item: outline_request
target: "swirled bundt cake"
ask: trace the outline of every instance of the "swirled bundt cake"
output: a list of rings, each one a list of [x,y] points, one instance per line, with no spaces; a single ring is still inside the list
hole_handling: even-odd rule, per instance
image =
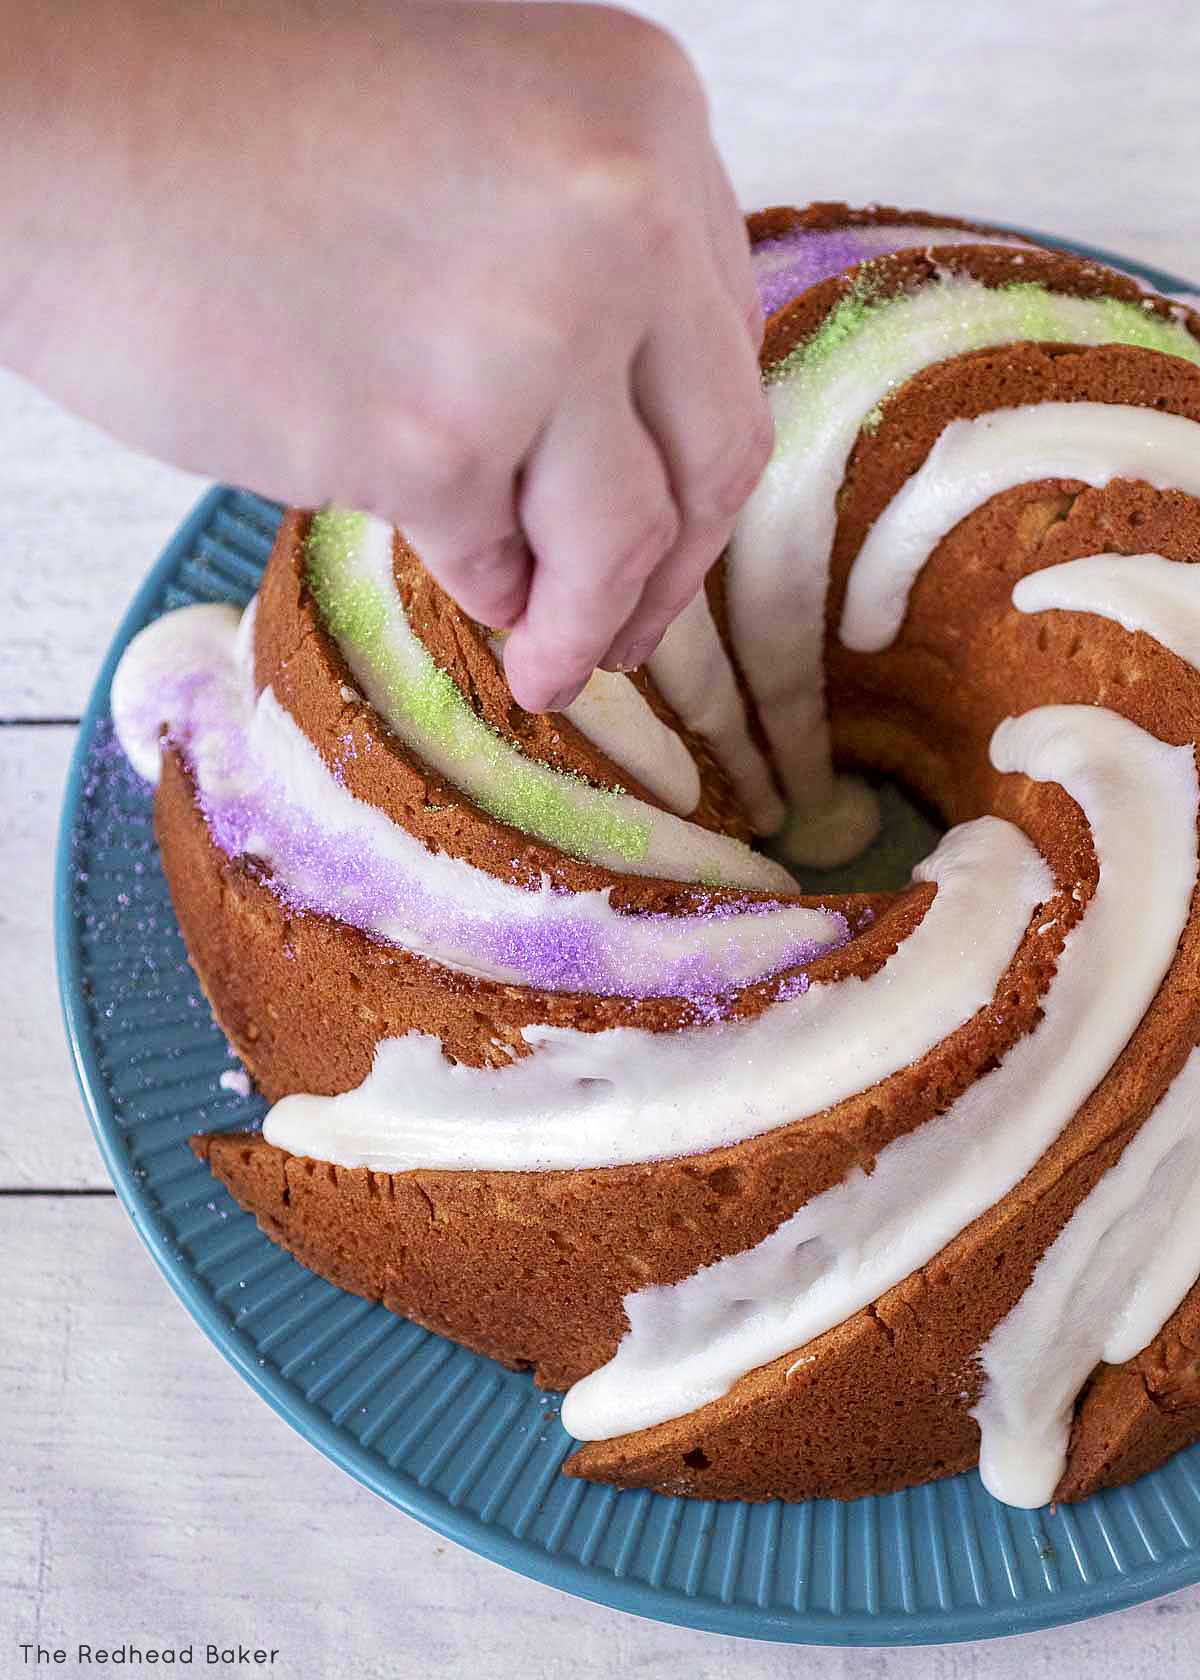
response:
[[[763,366],[778,441],[724,558],[642,672],[597,675],[565,715],[528,716],[507,692],[495,636],[457,610],[388,525],[342,509],[288,514],[251,609],[191,608],[156,622],[130,645],[113,686],[114,719],[135,765],[153,780],[163,864],[192,960],[221,1023],[272,1107],[261,1134],[207,1134],[194,1147],[269,1234],[324,1276],[564,1390],[572,1474],[686,1494],[759,1499],[882,1492],[975,1464],[999,1498],[1030,1506],[1136,1476],[1200,1432],[1200,931],[1196,919],[1200,643],[1200,317],[1108,268],[945,217],[827,205],[753,217],[754,259],[769,316]],[[900,891],[835,892],[821,881],[871,839],[878,817],[864,773],[896,780],[939,815],[948,830]]]

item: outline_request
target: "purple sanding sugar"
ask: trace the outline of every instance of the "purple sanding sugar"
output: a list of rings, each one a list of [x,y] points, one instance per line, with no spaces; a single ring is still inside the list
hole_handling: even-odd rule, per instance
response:
[[[861,263],[907,249],[923,248],[933,244],[970,242],[988,237],[963,230],[885,223],[867,224],[824,230],[797,230],[778,239],[764,241],[753,248],[752,262],[764,315],[770,315],[810,287]]]
[[[879,246],[868,249],[860,229],[847,228],[831,230],[799,232],[761,243],[754,248],[752,260],[763,313],[768,316],[808,288],[853,266],[868,256],[881,254]]]
[[[370,933],[399,924],[413,933],[407,944],[449,954],[483,967],[514,972],[539,989],[630,996],[708,997],[728,987],[731,963],[712,953],[688,953],[662,963],[652,977],[632,980],[622,959],[620,925],[606,929],[584,916],[482,916],[432,893],[394,861],[365,850],[359,839],[323,829],[310,815],[289,804],[278,788],[266,782],[249,794],[225,801],[201,800],[213,839],[226,854],[236,857],[249,849],[262,850],[272,861],[271,889],[292,909],[330,915]],[[765,972],[772,973],[811,961],[827,947],[799,940],[780,953]],[[729,959],[738,956],[731,942]]]
[[[197,796],[214,842],[229,857],[255,856],[267,863],[266,884],[290,910],[328,915],[377,938],[391,936],[404,947],[462,967],[507,972],[542,990],[640,998],[656,996],[687,999],[703,1019],[722,1019],[739,987],[804,965],[845,943],[850,934],[843,918],[834,917],[837,937],[830,945],[797,938],[782,945],[769,934],[772,904],[708,902],[698,913],[684,917],[628,915],[601,922],[565,912],[570,895],[546,894],[546,915],[484,914],[433,890],[407,872],[400,861],[368,848],[360,835],[332,829],[289,800],[282,787],[254,761],[241,717],[237,686],[228,671],[174,677],[147,703],[156,718],[170,717],[169,739],[192,762],[194,745],[203,738],[204,783]],[[713,928],[729,922],[729,939],[715,949],[668,954],[646,972],[645,956],[631,947],[631,937],[650,921],[668,923],[676,941],[693,926],[710,940]],[[760,966],[752,972],[736,930],[745,931],[747,915],[763,922],[764,946]]]
[[[86,979],[83,987],[94,1011],[108,1020],[120,1020],[130,999],[145,1004],[163,980],[186,979],[188,1006],[197,1007],[200,999],[157,864],[152,805],[145,784],[128,762],[108,718],[102,718],[94,727],[80,771],[80,797],[71,836],[74,905]],[[111,881],[119,871],[122,883],[120,891],[112,890]],[[140,1050],[131,1048],[127,1058],[133,1066]]]

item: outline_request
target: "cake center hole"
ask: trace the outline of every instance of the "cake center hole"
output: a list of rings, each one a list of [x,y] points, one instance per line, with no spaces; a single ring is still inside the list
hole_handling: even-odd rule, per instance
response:
[[[881,822],[880,832],[865,851],[845,865],[825,869],[795,865],[767,840],[763,849],[788,868],[805,894],[899,891],[909,884],[914,866],[932,853],[946,829],[937,812],[892,778],[870,772],[863,777],[879,799]]]

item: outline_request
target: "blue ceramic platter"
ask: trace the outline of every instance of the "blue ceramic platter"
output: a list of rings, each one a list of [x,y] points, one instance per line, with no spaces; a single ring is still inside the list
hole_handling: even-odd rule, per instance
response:
[[[697,1502],[591,1486],[558,1475],[573,1443],[560,1426],[555,1397],[539,1394],[530,1381],[318,1279],[265,1238],[186,1147],[189,1133],[258,1123],[264,1104],[222,1089],[220,1074],[235,1067],[189,967],[155,852],[150,795],[127,769],[111,738],[107,693],[116,660],[133,633],[160,613],[195,601],[248,601],[269,550],[281,509],[244,492],[219,487],[206,495],[169,545],[124,618],[84,719],[63,807],[57,885],[57,943],[63,1009],[81,1087],[102,1154],[128,1213],[167,1279],[202,1329],[252,1386],[313,1445],[379,1495],[449,1538],[528,1576],[617,1608],[687,1626],[768,1640],[850,1645],[958,1641],[1049,1626],[1115,1609],[1200,1579],[1200,1448],[1189,1450],[1137,1484],[1055,1512],[1017,1512],[991,1500],[974,1473],[886,1497],[789,1505]],[[1109,257],[1164,290],[1188,290],[1186,282]]]

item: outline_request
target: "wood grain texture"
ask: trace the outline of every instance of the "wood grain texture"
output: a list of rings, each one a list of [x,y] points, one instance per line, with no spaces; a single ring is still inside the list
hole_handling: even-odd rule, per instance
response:
[[[927,0],[905,7],[892,0],[807,0],[789,7],[784,0],[638,0],[635,9],[667,26],[690,48],[709,89],[715,134],[743,203],[752,207],[825,198],[922,206],[984,222],[1018,223],[1131,254],[1186,277],[1200,266],[1200,197],[1192,185],[1198,126],[1194,92],[1200,67],[1200,37],[1191,0],[1157,0],[1141,25],[1124,0],[1043,0],[1039,5],[963,5],[960,0]]]
[[[70,416],[18,378],[0,368],[0,464],[5,502],[0,528],[0,573],[5,589],[5,610],[0,616],[0,719],[79,716],[113,631],[153,559],[204,488],[204,482],[122,448],[94,427]]]
[[[52,931],[54,851],[59,810],[75,727],[0,727],[0,1019],[8,1066],[5,1121],[0,1127],[0,1188],[107,1186],[108,1181],[84,1118],[67,1048],[58,1001]]]
[[[18,1640],[261,1640],[282,1648],[277,1673],[298,1679],[477,1675],[503,1680],[594,1680],[637,1672],[666,1680],[927,1680],[1191,1679],[1200,1631],[1200,1588],[1090,1624],[993,1644],[910,1651],[791,1651],[660,1627],[573,1600],[484,1563],[385,1507],[316,1455],[249,1393],[175,1304],[113,1200],[0,1195],[0,1263],[7,1286],[0,1373],[0,1673],[19,1674]],[[1191,0],[1157,0],[1151,23],[1125,0],[1046,0],[1036,8],[816,0],[788,9],[781,0],[648,0],[640,6],[683,38],[709,83],[716,131],[746,205],[824,197],[891,200],[1056,230],[1200,278],[1200,198],[1194,186],[1200,46]],[[120,447],[0,372],[0,566],[7,606],[0,618],[0,718],[68,718],[80,712],[112,630],[136,586],[202,485]],[[105,1183],[82,1116],[61,1035],[50,946],[50,870],[70,729],[0,729],[0,1035],[8,1076],[0,1145],[0,1187],[84,1187]]]

